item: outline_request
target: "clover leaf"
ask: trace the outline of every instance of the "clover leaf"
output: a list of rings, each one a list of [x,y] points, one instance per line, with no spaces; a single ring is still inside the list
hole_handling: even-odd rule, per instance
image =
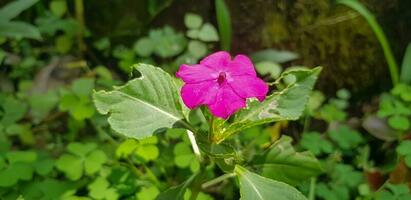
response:
[[[141,188],[141,190],[136,194],[136,198],[138,199],[151,200],[155,200],[157,196],[158,196],[160,192],[158,188],[153,186],[149,187],[145,187]]]
[[[387,183],[386,186],[388,190],[382,190],[376,194],[376,200],[402,200],[411,199],[411,194],[409,193],[410,191],[407,185],[405,184],[400,184],[396,185],[389,183]]]
[[[61,171],[65,173],[66,177],[72,180],[77,180],[81,178],[84,173],[88,175],[92,175],[100,170],[102,166],[107,160],[106,154],[102,151],[97,149],[97,145],[94,143],[90,143],[84,144],[75,142],[69,144],[67,148],[68,153],[64,154],[57,160],[56,167]]]
[[[304,133],[300,142],[301,146],[313,153],[313,154],[318,155],[322,153],[330,153],[333,151],[333,147],[331,143],[327,140],[321,136],[321,134],[317,132],[311,132],[307,133]]]
[[[111,200],[117,200],[119,196],[119,195],[116,189],[112,187],[110,187],[110,183],[103,177],[99,177],[95,179],[95,181],[88,186],[89,192],[89,196],[95,199],[100,200],[98,199]]]
[[[90,118],[94,114],[95,110],[90,98],[94,87],[94,79],[82,78],[83,79],[78,79],[74,82],[69,90],[60,90],[61,96],[59,107],[60,110],[69,112],[71,116],[75,119],[80,121],[86,119]]]
[[[198,161],[196,157],[192,151],[190,147],[187,143],[181,142],[174,146],[174,155],[175,153],[174,161],[175,165],[180,168],[185,168],[189,167],[191,171],[195,172],[198,171],[200,166]]]
[[[134,139],[128,139],[124,141],[124,142],[120,144],[116,151],[116,156],[120,158],[123,157],[127,157],[131,155],[134,155],[142,159],[147,162],[148,161],[154,160],[158,158],[159,154],[159,150],[157,146],[155,145],[158,143],[158,139],[156,136],[152,136],[138,141]]]
[[[407,140],[406,141],[402,141],[397,147],[396,150],[398,154],[404,156],[404,160],[405,164],[409,167],[411,167],[411,141]]]
[[[32,179],[35,170],[32,164],[37,160],[37,153],[30,151],[10,151],[5,154],[5,157],[0,156],[0,187],[9,187],[15,185],[20,180],[25,180],[27,181]]]
[[[192,13],[187,13],[184,18],[184,24],[185,24],[187,28],[191,29],[195,29],[200,28],[201,24],[202,26],[203,21],[202,17],[196,14]]]
[[[343,125],[337,129],[329,132],[329,135],[332,140],[336,142],[339,147],[344,150],[349,150],[358,146],[364,140],[359,132],[355,130],[353,130],[347,126]]]

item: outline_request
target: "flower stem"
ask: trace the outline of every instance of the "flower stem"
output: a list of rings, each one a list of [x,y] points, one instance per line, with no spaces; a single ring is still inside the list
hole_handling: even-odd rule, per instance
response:
[[[200,151],[200,150],[196,141],[196,139],[193,132],[189,130],[187,130],[187,134],[189,139],[192,146],[193,151],[199,161],[202,162],[202,157]]]
[[[309,193],[308,200],[315,200],[315,195],[316,181],[316,177],[312,177],[314,178],[311,178],[310,184],[310,188]]]
[[[230,174],[225,174],[209,181],[202,184],[202,188],[204,189],[219,183],[229,178],[236,176],[236,174],[234,173],[228,173]]]

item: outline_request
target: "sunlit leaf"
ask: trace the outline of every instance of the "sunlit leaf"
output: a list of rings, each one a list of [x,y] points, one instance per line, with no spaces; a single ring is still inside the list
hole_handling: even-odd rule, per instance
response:
[[[103,114],[110,114],[108,120],[112,128],[116,131],[126,136],[140,139],[151,136],[157,130],[164,128],[171,128],[176,123],[184,118],[177,88],[170,75],[160,69],[153,66],[142,64],[134,66],[142,75],[141,77],[130,81],[125,85],[120,87],[116,87],[112,92],[101,91],[95,92],[93,98],[98,111]]]

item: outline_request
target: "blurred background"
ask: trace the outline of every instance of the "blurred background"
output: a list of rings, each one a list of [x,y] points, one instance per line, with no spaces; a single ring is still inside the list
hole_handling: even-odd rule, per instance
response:
[[[323,66],[323,70],[302,120],[294,122],[282,122],[249,130],[240,137],[242,143],[253,143],[249,150],[263,149],[282,134],[292,135],[297,148],[311,151],[326,164],[326,171],[318,181],[316,199],[371,199],[375,192],[382,192],[382,199],[409,198],[411,155],[411,144],[406,142],[410,136],[411,96],[411,48],[406,49],[411,39],[411,0],[361,0],[351,5],[352,0],[339,1],[329,0],[142,0],[0,0],[0,199],[154,199],[164,189],[182,182],[199,167],[183,133],[178,130],[168,131],[164,137],[154,137],[142,142],[123,138],[110,130],[105,117],[97,115],[91,96],[93,90],[109,89],[139,75],[130,67],[139,62],[152,64],[174,74],[181,63],[195,63],[208,54],[220,50],[230,51],[232,55],[245,54],[252,58],[259,74],[266,82],[274,82],[285,68]],[[238,199],[237,191],[233,185],[202,191],[198,199]],[[83,171],[83,162],[92,162],[92,169]],[[299,184],[299,190],[308,191],[308,184]],[[174,159],[178,155],[185,155],[185,158]],[[399,146],[406,150],[398,150]]]

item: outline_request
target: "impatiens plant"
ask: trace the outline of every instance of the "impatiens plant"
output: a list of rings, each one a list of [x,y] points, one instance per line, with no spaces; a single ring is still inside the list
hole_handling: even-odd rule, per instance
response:
[[[250,59],[244,55],[238,55],[233,58],[226,52],[218,52],[206,57],[197,64],[191,65],[182,64],[176,75],[183,83],[157,67],[145,64],[138,64],[132,67],[139,72],[140,76],[119,87],[115,87],[112,91],[98,91],[94,93],[93,98],[98,111],[102,114],[109,115],[108,121],[114,131],[125,136],[140,140],[156,134],[164,133],[166,129],[184,128],[191,143],[193,154],[189,152],[184,143],[178,143],[174,148],[175,162],[180,163],[181,167],[190,166],[192,176],[179,186],[172,187],[159,194],[158,199],[184,199],[185,194],[190,191],[191,199],[195,199],[203,191],[210,187],[221,183],[234,176],[238,176],[241,199],[291,199],[298,200],[307,198],[292,186],[319,174],[322,170],[320,164],[310,152],[296,152],[291,145],[291,138],[283,137],[279,140],[272,143],[265,152],[256,152],[254,156],[247,157],[243,151],[234,147],[235,135],[253,126],[287,120],[296,120],[302,115],[312,89],[321,70],[320,66],[312,69],[300,68],[292,68],[283,72],[277,80],[271,85],[276,87],[272,93],[268,95],[270,86],[257,76],[254,66]],[[212,173],[214,166],[218,166],[225,174],[213,179]],[[122,144],[122,149],[136,149],[133,141],[133,147],[128,148]],[[192,165],[200,162],[199,167]]]

